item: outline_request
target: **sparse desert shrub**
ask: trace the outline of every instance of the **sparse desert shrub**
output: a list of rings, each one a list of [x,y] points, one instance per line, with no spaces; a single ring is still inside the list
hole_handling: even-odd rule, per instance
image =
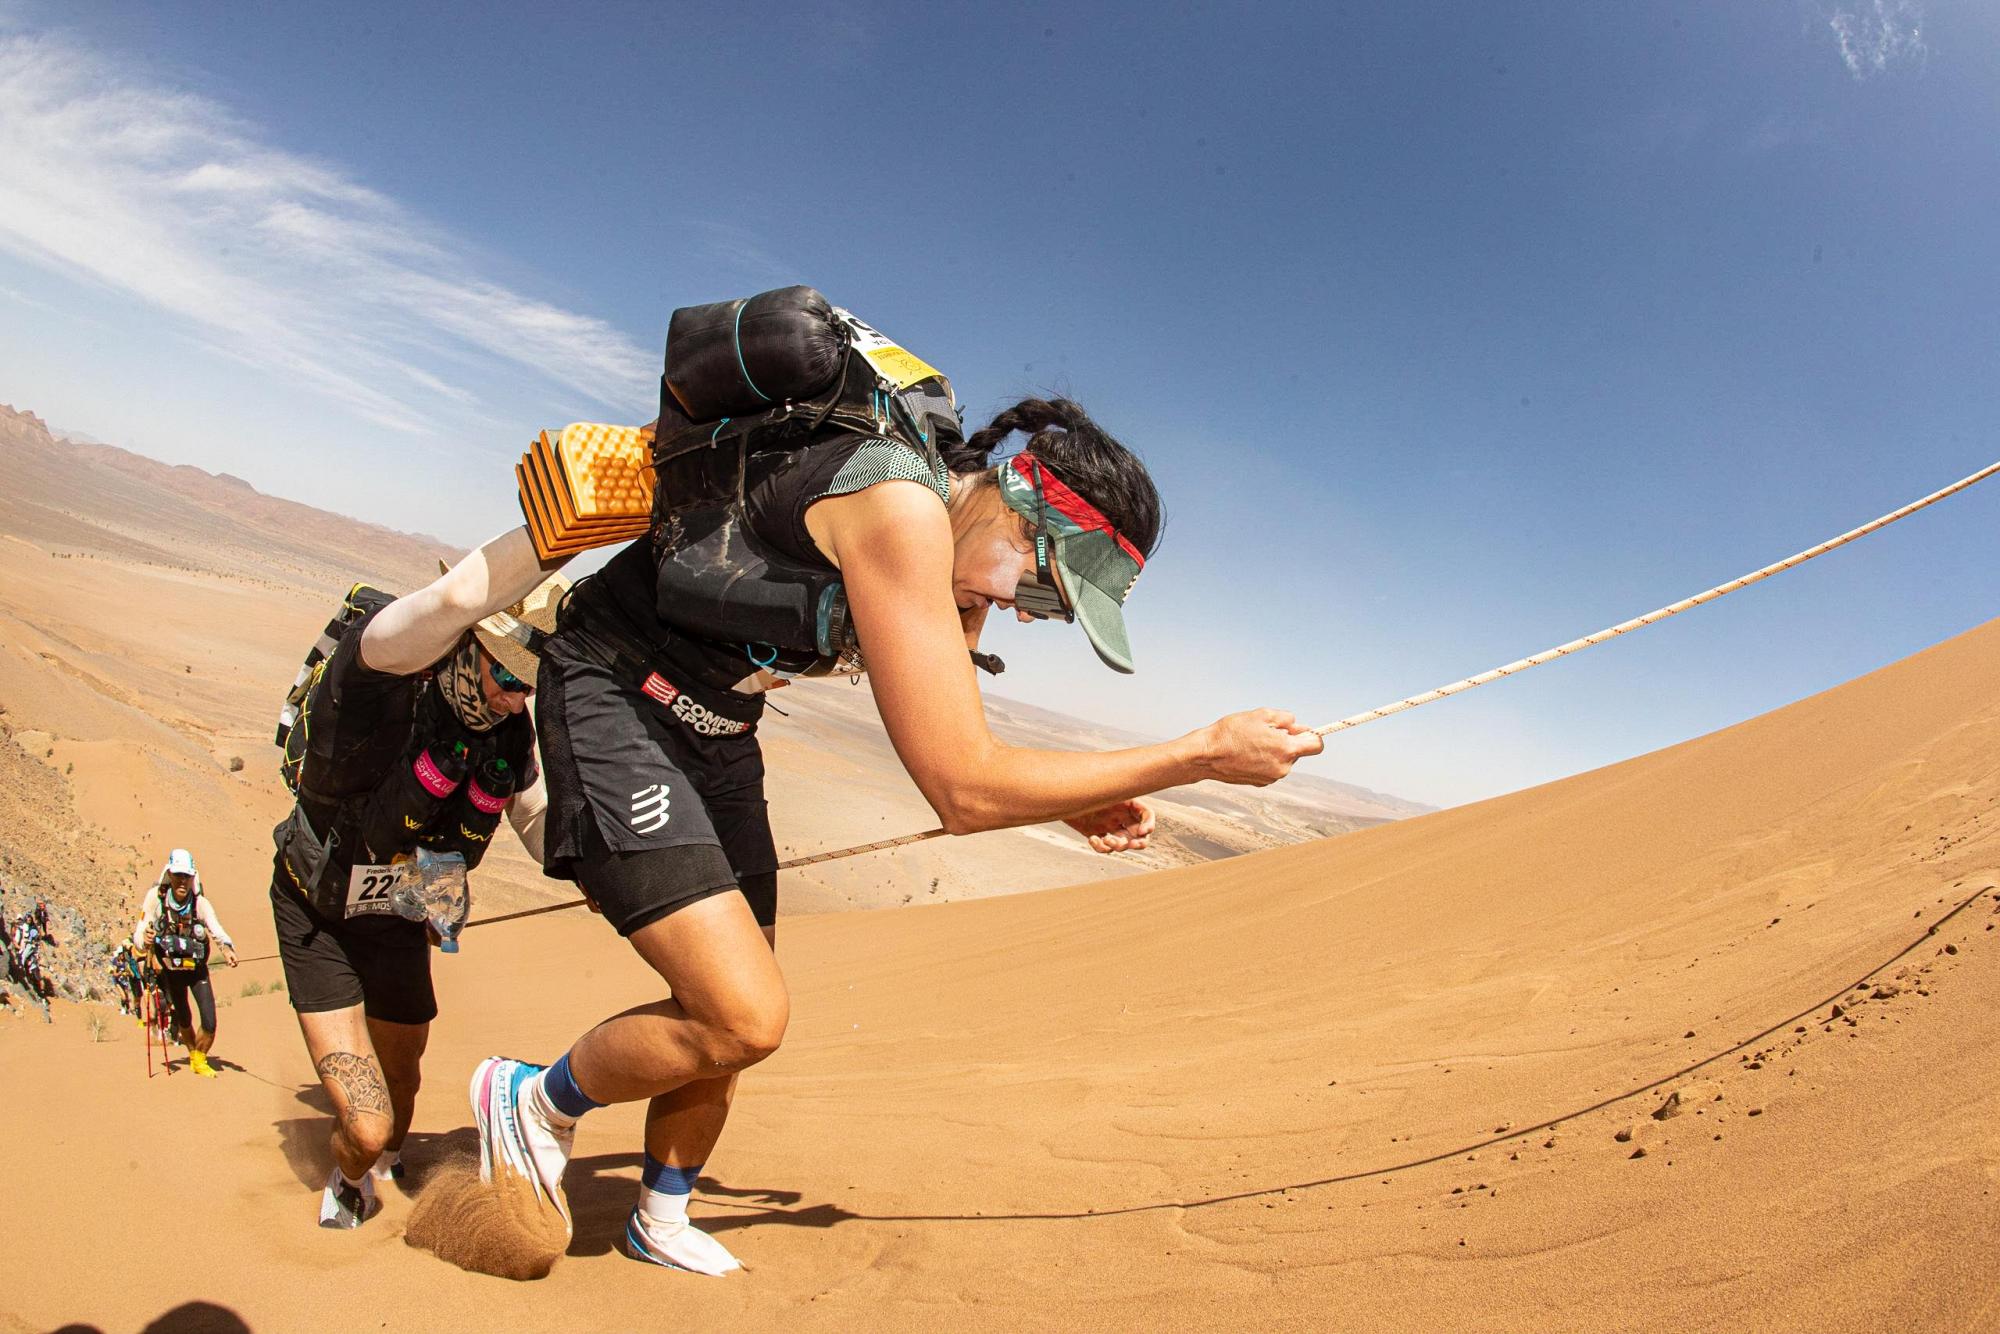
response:
[[[261,982],[251,981],[243,986],[239,994],[245,998],[263,995],[266,989]]]

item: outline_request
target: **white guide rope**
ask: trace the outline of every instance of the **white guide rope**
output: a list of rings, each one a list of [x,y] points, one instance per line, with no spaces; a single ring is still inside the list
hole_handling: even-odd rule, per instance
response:
[[[2000,472],[2000,460],[1978,472],[1869,523],[1774,564],[1665,607],[1505,666],[1314,729],[1322,737],[1440,699],[1560,658],[1715,599],[1786,570],[1875,531]],[[792,859],[779,864],[780,871],[813,865],[943,837],[947,831],[938,829]],[[468,922],[465,929],[581,906],[586,900],[580,899]]]
[[[889,849],[945,836],[947,831],[941,828],[852,847],[792,859],[779,863],[778,870],[789,870],[871,852]]]
[[[1841,535],[1778,562],[1657,610],[1486,672],[1313,729],[1316,734],[1324,736],[1441,699],[1526,670],[1582,650],[1705,603],[1789,569],[1882,528],[2000,472],[2000,460],[1970,476]]]

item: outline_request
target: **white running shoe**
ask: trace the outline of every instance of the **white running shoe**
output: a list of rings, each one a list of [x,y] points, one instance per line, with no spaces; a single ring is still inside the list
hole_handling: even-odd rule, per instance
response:
[[[567,1232],[573,1235],[573,1222],[560,1182],[573,1145],[574,1127],[559,1127],[539,1116],[524,1098],[523,1083],[544,1068],[508,1058],[490,1057],[481,1062],[472,1076],[469,1092],[480,1140],[482,1181],[493,1182],[496,1160],[532,1185],[537,1195],[557,1211]]]
[[[627,1254],[632,1258],[665,1267],[718,1277],[743,1268],[740,1262],[720,1243],[682,1218],[663,1225],[647,1218],[636,1207],[628,1220],[625,1238]]]
[[[400,1157],[400,1151],[383,1150],[371,1168],[371,1175],[377,1182],[402,1181],[406,1179],[406,1169]]]
[[[319,1227],[334,1229],[357,1229],[380,1209],[371,1174],[365,1173],[358,1186],[346,1184],[337,1165],[331,1171],[323,1193],[319,1217]]]

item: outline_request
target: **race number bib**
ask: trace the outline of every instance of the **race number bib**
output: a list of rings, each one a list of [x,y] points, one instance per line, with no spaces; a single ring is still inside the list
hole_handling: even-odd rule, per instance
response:
[[[834,315],[848,326],[854,349],[866,359],[882,377],[902,389],[928,377],[944,378],[936,369],[843,309],[834,308]]]
[[[403,868],[399,865],[355,865],[351,870],[345,913],[348,918],[374,914],[394,914],[396,910],[391,894],[400,881]]]

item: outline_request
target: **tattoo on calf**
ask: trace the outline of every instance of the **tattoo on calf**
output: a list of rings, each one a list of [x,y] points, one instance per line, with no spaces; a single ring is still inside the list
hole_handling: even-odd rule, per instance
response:
[[[328,1053],[317,1062],[316,1068],[322,1079],[337,1087],[347,1103],[349,1114],[368,1112],[391,1116],[390,1099],[378,1064],[373,1057],[345,1051]]]

